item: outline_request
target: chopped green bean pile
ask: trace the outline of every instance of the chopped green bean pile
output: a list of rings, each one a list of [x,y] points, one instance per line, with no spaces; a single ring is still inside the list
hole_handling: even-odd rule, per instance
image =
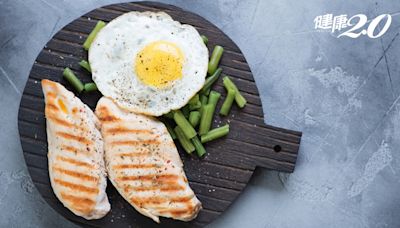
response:
[[[211,54],[208,66],[208,75],[202,88],[198,93],[194,95],[186,105],[179,110],[174,110],[162,116],[160,119],[165,125],[172,139],[179,141],[181,146],[186,153],[191,154],[195,151],[198,157],[202,157],[206,154],[206,150],[203,144],[225,136],[229,133],[230,128],[229,124],[212,129],[214,113],[216,112],[217,105],[221,97],[221,93],[213,90],[213,86],[218,80],[223,70],[219,65],[224,50],[223,46],[215,45]],[[228,76],[224,75],[223,80],[223,84],[226,91],[226,95],[223,103],[219,111],[220,116],[228,116],[234,100],[239,108],[244,108],[247,102],[240,92],[238,88],[235,84]],[[71,69],[67,67],[64,69],[63,76],[74,88],[78,93],[85,92],[92,92],[98,90],[96,84],[92,82],[84,84],[79,80]],[[84,50],[89,50],[90,46],[98,33],[107,23],[99,21],[87,38],[83,45]],[[91,68],[89,62],[85,60],[80,60],[79,65],[91,74]],[[200,35],[206,46],[209,40],[206,36]]]
[[[63,75],[66,80],[70,83],[77,92],[77,93],[98,91],[98,89],[95,83],[93,82],[88,83],[84,84],[81,81],[74,73],[70,68],[66,67],[64,70]],[[95,27],[91,32],[85,41],[83,45],[84,50],[89,50],[90,46],[98,33],[106,24],[106,23],[102,21],[98,21]],[[85,60],[81,60],[78,64],[88,72],[91,73],[91,68],[89,62]]]
[[[183,148],[188,154],[192,154],[195,150],[198,157],[202,157],[206,154],[206,150],[203,144],[220,138],[228,135],[230,128],[229,124],[211,129],[214,121],[214,113],[217,112],[223,117],[228,116],[234,102],[234,100],[239,108],[244,108],[247,102],[240,92],[238,88],[232,80],[226,75],[223,76],[223,84],[226,91],[226,95],[220,110],[216,111],[218,102],[222,96],[220,92],[213,90],[213,85],[218,81],[223,70],[219,65],[224,49],[222,46],[216,45],[211,54],[208,66],[208,75],[202,88],[198,93],[194,95],[186,105],[179,110],[175,110],[163,115],[162,120],[165,124],[173,139],[177,139]],[[202,34],[201,37],[206,46],[208,43],[208,38]],[[171,125],[171,121],[176,126]]]

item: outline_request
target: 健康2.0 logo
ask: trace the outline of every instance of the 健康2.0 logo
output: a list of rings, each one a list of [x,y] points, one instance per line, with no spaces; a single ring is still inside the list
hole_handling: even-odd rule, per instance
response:
[[[346,14],[335,16],[332,14],[326,14],[315,17],[314,21],[315,25],[315,29],[324,30],[330,30],[331,33],[341,33],[337,35],[338,38],[345,36],[353,38],[357,38],[362,35],[366,35],[371,38],[378,38],[382,36],[389,28],[391,24],[392,20],[392,16],[388,14],[383,14],[378,16],[371,20],[368,20],[367,16],[363,14],[358,14],[353,16],[349,18]]]

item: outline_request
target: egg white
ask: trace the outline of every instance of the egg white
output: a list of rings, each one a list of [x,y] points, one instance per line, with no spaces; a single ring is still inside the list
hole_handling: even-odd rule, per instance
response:
[[[207,71],[208,61],[208,51],[196,29],[190,25],[182,24],[172,19],[168,14],[161,12],[129,12],[118,17],[110,22],[98,33],[89,50],[89,62],[91,66],[93,79],[101,93],[105,96],[113,99],[119,106],[128,110],[153,116],[158,116],[183,107],[202,87],[204,83]],[[138,77],[135,71],[135,59],[137,54],[147,45],[156,41],[164,41],[173,43],[181,50],[184,56],[184,60],[182,70],[182,78],[173,81],[164,87],[160,88],[145,84]]]

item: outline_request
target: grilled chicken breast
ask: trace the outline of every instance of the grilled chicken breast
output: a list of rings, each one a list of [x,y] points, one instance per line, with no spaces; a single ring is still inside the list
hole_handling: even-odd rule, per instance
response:
[[[42,86],[45,98],[45,110],[48,145],[48,163],[50,180],[54,192],[58,199],[70,210],[75,214],[86,219],[97,219],[105,216],[110,209],[110,205],[105,191],[107,182],[104,161],[104,153],[103,142],[99,128],[99,123],[97,118],[91,110],[69,91],[59,84],[48,80],[42,80]]]
[[[98,103],[96,109],[96,114],[99,118],[101,123],[101,130],[104,140],[106,166],[110,179],[112,183],[123,197],[140,213],[153,219],[154,221],[159,222],[159,216],[172,218],[180,220],[187,221],[194,219],[201,208],[201,204],[190,187],[184,172],[182,162],[172,139],[163,123],[154,118],[120,109],[112,100],[102,97]]]

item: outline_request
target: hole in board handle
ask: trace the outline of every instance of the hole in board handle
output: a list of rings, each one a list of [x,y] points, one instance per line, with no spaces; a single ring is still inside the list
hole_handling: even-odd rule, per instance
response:
[[[276,152],[280,152],[282,149],[280,145],[275,145],[273,148],[274,151]]]

